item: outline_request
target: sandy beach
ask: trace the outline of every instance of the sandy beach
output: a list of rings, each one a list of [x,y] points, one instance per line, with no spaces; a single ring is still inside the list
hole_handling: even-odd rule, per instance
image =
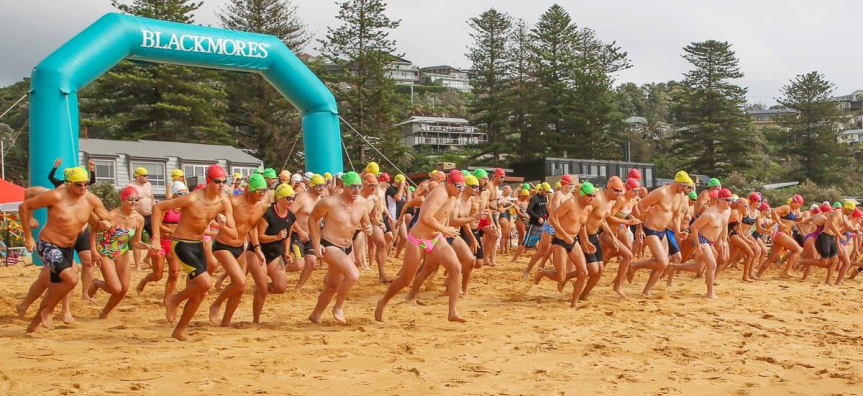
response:
[[[863,395],[863,308],[860,303],[863,281],[852,280],[842,287],[829,287],[816,283],[824,278],[820,269],[806,282],[778,278],[772,270],[761,283],[743,284],[737,279],[739,272],[731,270],[718,279],[718,300],[705,300],[703,280],[682,274],[671,289],[660,282],[651,298],[638,297],[648,272],[638,272],[634,284],[625,286],[630,298],[621,300],[611,289],[614,261],[589,301],[576,311],[568,307],[569,294],[560,295],[550,281],[534,287],[520,279],[527,257],[512,265],[500,256],[501,266],[476,270],[470,296],[461,300],[460,311],[469,323],[453,324],[446,322],[446,298],[439,295],[443,277],[437,276],[434,290],[420,293],[421,305],[405,304],[399,296],[388,309],[384,324],[373,321],[373,309],[386,287],[376,283],[376,274],[364,271],[346,306],[348,325],[338,325],[327,315],[322,325],[310,324],[307,319],[320,289],[323,271],[316,271],[304,294],[270,295],[260,326],[251,324],[252,291],[248,288],[231,328],[211,327],[206,318],[206,306],[216,297],[213,291],[190,328],[192,343],[169,339],[173,326],[166,322],[160,300],[165,280],[148,288],[143,297],[132,292],[105,321],[97,316],[108,295],[97,294],[98,306],[80,301],[80,285],[72,305],[77,324],[65,325],[55,316],[55,330],[26,335],[26,322],[16,318],[14,309],[37,274],[37,266],[0,268],[0,395],[138,394],[151,395],[318,394],[357,395],[560,395],[593,394],[657,395]],[[402,262],[390,259],[390,272],[394,274]],[[147,273],[134,272],[132,286]],[[289,285],[296,281],[297,273],[290,273]]]

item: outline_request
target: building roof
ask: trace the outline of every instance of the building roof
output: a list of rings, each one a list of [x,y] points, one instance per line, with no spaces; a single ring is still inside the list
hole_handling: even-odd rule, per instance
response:
[[[747,113],[751,115],[770,114],[794,113],[798,112],[792,109],[786,108],[779,108],[778,109],[774,109],[752,110],[748,110]]]
[[[434,69],[444,69],[444,68],[457,71],[462,72],[460,69],[452,66],[446,65],[435,65],[437,66],[433,66],[423,67],[419,70],[424,71]]]
[[[125,154],[133,157],[146,158],[160,158],[177,157],[189,161],[212,162],[218,160],[225,160],[237,163],[247,163],[260,164],[260,160],[235,147],[219,145],[141,140],[135,141],[126,141],[95,139],[79,139],[79,150],[92,155],[113,155]]]
[[[648,123],[646,117],[637,116],[633,116],[624,120],[625,123],[637,123],[646,124]]]
[[[771,190],[784,188],[794,186],[799,184],[799,182],[781,182],[783,183],[778,183],[766,184],[763,186],[765,190]]]
[[[407,124],[418,123],[453,123],[468,124],[469,121],[463,118],[434,117],[420,116],[411,116],[408,120],[395,125],[399,126]]]
[[[846,135],[863,134],[863,129],[853,129],[851,130],[847,130],[840,133],[840,135]]]

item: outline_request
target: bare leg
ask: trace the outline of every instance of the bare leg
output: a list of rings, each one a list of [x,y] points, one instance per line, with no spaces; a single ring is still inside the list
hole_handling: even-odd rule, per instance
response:
[[[74,289],[78,282],[78,276],[76,271],[72,268],[68,268],[60,273],[61,283],[51,283],[45,296],[40,304],[39,309],[27,328],[28,333],[35,331],[42,322],[50,323],[50,318],[53,314],[53,311],[56,306],[70,291]],[[51,329],[50,325],[46,326]]]
[[[320,294],[318,301],[313,311],[308,318],[314,323],[320,323],[323,312],[332,300],[334,295],[336,296],[336,302],[333,308],[334,319],[341,323],[346,323],[343,311],[343,305],[349,291],[357,282],[359,278],[359,273],[353,261],[339,249],[334,247],[327,247],[325,252],[324,259],[328,266],[328,271],[324,290]]]
[[[188,338],[185,332],[203,300],[207,292],[212,286],[212,279],[208,273],[204,272],[193,279],[187,281],[186,288],[178,294],[169,296],[166,300],[166,309],[169,322],[172,322],[172,310],[175,315],[178,306],[183,300],[187,300],[180,318],[171,336],[181,341],[187,341]]]
[[[100,318],[106,318],[111,311],[120,303],[128,291],[131,278],[131,266],[130,262],[133,256],[128,252],[119,257],[115,264],[116,275],[119,282],[119,290],[113,290],[117,293],[112,293],[103,309],[100,313]]]
[[[43,266],[38,275],[36,280],[32,283],[26,296],[16,307],[16,312],[19,319],[24,319],[26,312],[30,305],[43,295],[50,285],[50,272],[46,266]]]
[[[96,302],[88,296],[87,292],[94,278],[94,269],[95,269],[92,258],[92,252],[89,250],[78,253],[82,268],[82,274],[81,278],[82,288],[82,299],[91,302]]]
[[[583,291],[579,297],[580,300],[587,300],[589,294],[592,289],[597,285],[600,280],[603,273],[603,266],[601,262],[587,263],[588,277],[585,287]]]
[[[221,306],[225,301],[228,301],[228,306],[221,322],[221,327],[229,327],[231,318],[239,303],[246,286],[246,276],[245,272],[237,260],[230,251],[220,250],[213,253],[217,261],[221,263],[226,273],[231,279],[230,284],[224,288],[209,308],[209,320],[211,325],[215,326],[219,325],[219,314]],[[244,260],[245,252],[239,259]]]
[[[383,321],[384,310],[391,299],[395,297],[401,290],[409,285],[417,273],[417,270],[420,264],[421,253],[421,249],[412,243],[406,245],[404,260],[401,271],[396,279],[394,279],[381,299],[377,303],[375,311],[375,320],[379,322]],[[430,266],[425,265],[423,270],[427,272]],[[433,255],[427,255],[430,260]],[[457,286],[455,291],[458,292]]]
[[[297,283],[295,287],[294,291],[298,293],[300,292],[303,286],[308,280],[311,276],[313,271],[315,268],[317,260],[317,256],[307,254],[303,256],[304,264]]]
[[[151,255],[151,273],[142,278],[137,285],[136,290],[139,295],[142,295],[147,284],[147,283],[160,281],[162,279],[164,267],[165,259],[165,255]]]

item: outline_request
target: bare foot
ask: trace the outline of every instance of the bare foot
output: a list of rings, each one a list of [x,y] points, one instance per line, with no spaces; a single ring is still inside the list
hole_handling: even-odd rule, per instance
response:
[[[219,319],[219,313],[220,307],[214,303],[209,307],[209,318],[210,324],[214,326],[218,326],[219,322],[218,317]]]
[[[530,275],[529,271],[525,270],[523,271],[522,272],[522,278],[524,281],[528,281],[530,279]]]
[[[618,285],[613,287],[613,291],[614,291],[620,295],[620,297],[625,298],[627,298],[625,293],[620,285]]]
[[[178,307],[178,302],[175,301],[175,297],[172,295],[170,295],[165,298],[166,320],[170,323],[174,323],[175,321],[177,311]]]
[[[754,280],[747,277],[743,277],[742,280],[744,282],[750,283],[755,281]]]
[[[172,334],[172,338],[174,338],[180,341],[188,341],[189,339],[185,333],[178,330],[174,330]]]
[[[578,305],[577,301],[572,301],[570,307],[571,308],[578,309]]]
[[[393,279],[385,276],[380,278],[379,279],[379,283],[384,284],[388,284],[393,282]]]
[[[384,300],[378,300],[378,302],[376,306],[375,307],[375,319],[379,322],[383,322],[384,320]],[[414,300],[414,304],[416,304],[416,300]]]
[[[17,317],[20,319],[24,319],[24,318],[26,314],[26,308],[24,308],[22,304],[18,304],[17,306],[16,304],[16,309]]]
[[[535,285],[538,285],[544,275],[544,271],[539,269],[534,277],[533,281]]]
[[[143,296],[144,289],[146,285],[144,281],[144,279],[142,279],[138,284],[136,287],[136,291],[139,296]]]
[[[102,319],[106,319],[108,315],[109,314],[105,312],[104,309],[100,311],[99,318]]]
[[[448,321],[453,322],[458,322],[462,323],[467,321],[461,317],[457,312],[450,312],[448,316]]]
[[[332,311],[334,319],[338,322],[342,324],[346,324],[346,319],[344,313],[342,309],[337,309],[334,307]]]
[[[717,299],[717,296],[715,294],[711,293],[706,295],[706,298],[711,299]]]
[[[313,312],[308,318],[312,323],[316,324],[320,324],[321,322],[321,316],[319,315],[315,315]]]
[[[91,283],[87,291],[86,296],[87,297],[89,297],[88,301],[92,302],[96,302],[93,298],[95,294],[98,289],[98,286],[95,281]]]
[[[76,323],[76,321],[72,315],[70,311],[66,311],[61,313],[61,318],[64,324],[71,325]]]
[[[635,273],[635,269],[632,267],[631,267],[627,269],[626,278],[627,281],[630,285],[633,281],[634,273]]]
[[[41,325],[48,330],[52,330],[54,329],[53,324],[53,312],[49,312],[46,310],[42,310],[40,314],[41,318]]]

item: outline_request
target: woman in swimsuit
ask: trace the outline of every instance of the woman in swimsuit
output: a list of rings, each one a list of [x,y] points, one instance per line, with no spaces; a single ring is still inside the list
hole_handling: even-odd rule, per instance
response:
[[[764,237],[770,234],[770,229],[773,227],[770,219],[770,205],[764,200],[758,208],[757,221],[755,225],[755,230],[752,234],[752,237],[759,248],[760,255],[755,262],[760,263],[767,259],[769,252],[764,240]],[[758,280],[757,276],[751,276],[753,279]]]
[[[501,229],[501,233],[502,237],[501,242],[501,254],[508,254],[510,250],[512,225],[511,220],[512,216],[511,209],[514,205],[509,199],[513,190],[509,185],[505,185],[503,188],[501,197],[498,198],[497,208],[500,213],[499,222]]]
[[[740,257],[743,261],[743,269],[742,280],[745,282],[750,282],[756,279],[753,273],[753,269],[757,260],[761,255],[759,246],[750,233],[750,228],[758,221],[757,209],[750,206],[756,204],[761,200],[760,194],[756,193],[750,193],[749,200],[743,199],[739,199],[736,204],[736,213],[732,212],[731,218],[729,221],[729,244],[732,250],[732,254]]]
[[[522,246],[524,242],[526,230],[526,225],[529,219],[528,215],[526,212],[530,197],[530,193],[527,189],[522,189],[515,203],[516,217],[515,226],[519,237],[518,240],[518,246]],[[517,257],[513,257],[513,261],[517,259]]]
[[[166,210],[160,229],[162,237],[160,238],[161,250],[151,255],[152,261],[152,272],[142,279],[136,287],[138,294],[142,294],[147,283],[158,281],[162,279],[165,262],[167,259],[169,271],[168,277],[163,298],[172,294],[175,289],[179,276],[180,267],[177,258],[173,255],[171,247],[172,235],[180,219],[180,210]],[[189,194],[186,185],[181,182],[174,182],[171,187],[173,195],[173,199]]]
[[[799,220],[799,210],[804,203],[803,197],[798,194],[791,197],[791,204],[783,205],[773,210],[771,216],[778,226],[777,231],[772,235],[773,245],[773,249],[769,257],[761,263],[757,276],[760,278],[770,265],[777,262],[782,253],[786,251],[790,252],[782,272],[782,276],[791,276],[788,272],[797,261],[803,249],[793,237],[793,230],[794,226]]]
[[[131,276],[130,262],[131,258],[130,250],[134,248],[141,249],[149,249],[148,245],[141,242],[141,233],[137,231],[143,229],[145,219],[135,210],[139,200],[137,189],[128,186],[120,192],[121,206],[112,210],[109,214],[113,219],[111,229],[102,229],[97,226],[99,220],[92,216],[90,231],[91,251],[96,253],[93,257],[95,266],[100,268],[104,280],[94,279],[86,292],[92,300],[97,290],[102,289],[111,295],[100,314],[100,318],[106,318],[113,308],[117,306],[128,290]]]

